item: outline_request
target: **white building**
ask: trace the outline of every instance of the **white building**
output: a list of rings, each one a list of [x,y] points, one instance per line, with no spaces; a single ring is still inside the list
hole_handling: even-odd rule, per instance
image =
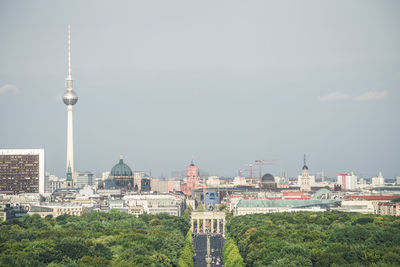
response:
[[[337,180],[337,184],[342,186],[342,189],[347,190],[353,190],[357,189],[357,176],[354,175],[354,173],[350,174],[341,174],[339,175]]]
[[[246,179],[245,177],[241,177],[237,176],[238,177],[234,177],[233,182],[232,182],[234,186],[245,185],[247,184]]]
[[[36,193],[45,194],[45,182],[44,149],[0,149],[0,193],[10,194],[31,193]]]
[[[136,215],[140,215],[141,213],[138,214],[139,211],[150,214],[167,213],[171,215],[178,216],[182,215],[184,203],[182,199],[177,196],[168,194],[164,195],[128,195],[124,196],[125,203],[128,208],[128,213]]]
[[[376,177],[372,177],[372,186],[374,187],[383,186],[384,184],[384,177],[383,177],[381,172],[378,173],[380,174]]]
[[[212,186],[219,186],[221,184],[220,181],[219,177],[217,176],[212,176],[208,177],[208,178],[206,182],[207,185]]]
[[[42,217],[46,217],[48,215],[52,215],[53,217],[57,217],[64,214],[72,215],[76,216],[80,216],[85,213],[89,212],[89,208],[79,204],[71,203],[65,203],[61,204],[57,203],[45,205],[32,206],[28,212],[29,215],[38,214]]]

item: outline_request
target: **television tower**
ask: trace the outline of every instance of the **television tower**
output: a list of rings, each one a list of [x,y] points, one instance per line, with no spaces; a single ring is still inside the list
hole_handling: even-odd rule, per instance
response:
[[[74,164],[73,141],[73,119],[72,106],[76,104],[78,100],[78,96],[73,89],[73,82],[71,72],[71,46],[70,29],[70,25],[68,25],[68,75],[66,79],[66,91],[62,98],[65,105],[67,105],[67,112],[68,116],[67,123],[67,154],[66,169],[66,173],[69,172],[74,173]]]

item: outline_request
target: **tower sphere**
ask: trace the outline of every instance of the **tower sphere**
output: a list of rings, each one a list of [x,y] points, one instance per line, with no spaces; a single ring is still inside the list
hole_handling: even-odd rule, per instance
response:
[[[64,94],[62,99],[65,105],[75,105],[77,103],[78,99],[78,97],[74,90],[67,90]]]

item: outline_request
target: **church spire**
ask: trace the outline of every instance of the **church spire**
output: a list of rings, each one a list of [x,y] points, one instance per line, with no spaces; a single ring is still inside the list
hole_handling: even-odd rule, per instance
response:
[[[304,153],[304,161],[303,170],[308,170],[308,168],[306,164],[306,156]]]
[[[72,174],[71,165],[69,161],[67,173],[67,177],[66,180],[68,181],[72,181]]]

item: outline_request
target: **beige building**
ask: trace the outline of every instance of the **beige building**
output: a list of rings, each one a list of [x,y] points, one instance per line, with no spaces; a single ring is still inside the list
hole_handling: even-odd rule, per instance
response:
[[[176,216],[181,216],[183,211],[184,201],[177,196],[168,194],[162,195],[152,195],[154,194],[145,195],[128,195],[124,196],[125,203],[128,208],[128,213],[138,215],[145,213],[151,214],[166,213]]]
[[[379,202],[376,207],[376,214],[384,215],[399,216],[400,214],[400,203],[386,202]]]
[[[88,212],[88,208],[81,205],[67,204],[69,205],[54,205],[32,206],[28,212],[29,215],[38,214],[42,217],[46,217],[48,215],[52,215],[53,217],[57,217],[64,214],[72,215],[76,216],[80,216],[83,214]]]

